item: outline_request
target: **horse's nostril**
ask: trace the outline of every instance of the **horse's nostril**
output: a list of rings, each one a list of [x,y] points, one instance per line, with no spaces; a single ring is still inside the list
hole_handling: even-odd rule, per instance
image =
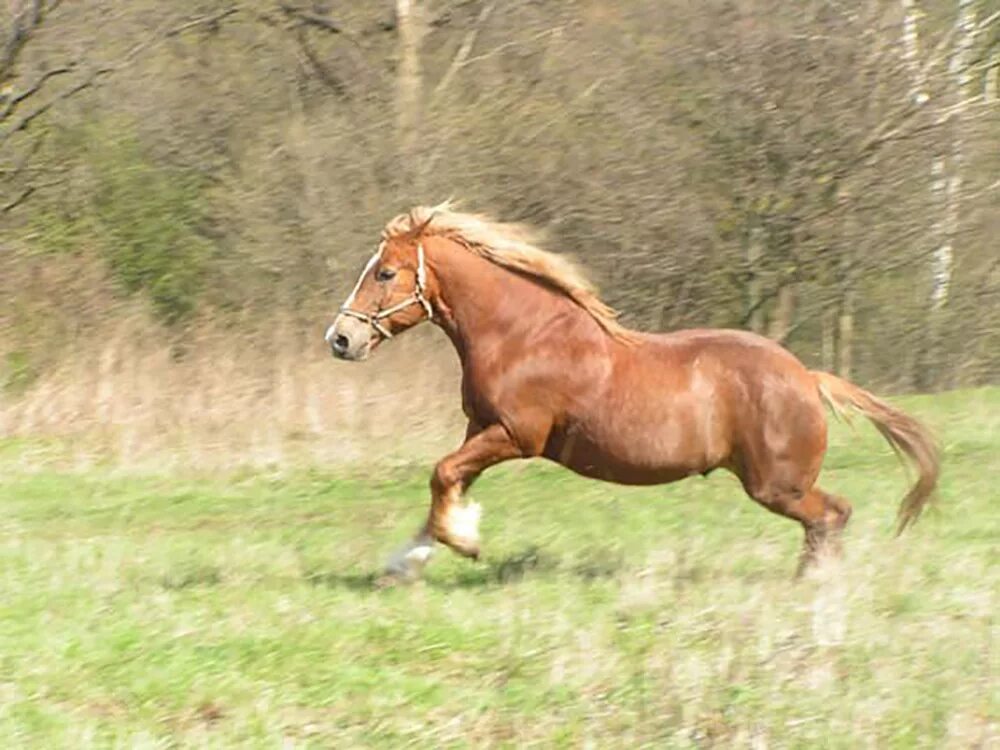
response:
[[[346,352],[349,346],[349,339],[344,335],[339,333],[335,338],[332,344],[333,349],[338,353],[342,353]]]

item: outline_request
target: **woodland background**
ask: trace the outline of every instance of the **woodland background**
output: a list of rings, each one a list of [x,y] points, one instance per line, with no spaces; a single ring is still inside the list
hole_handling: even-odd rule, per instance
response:
[[[395,341],[363,366],[332,362],[321,335],[389,218],[412,205],[456,197],[463,208],[543,227],[549,247],[581,258],[628,325],[649,329],[726,325],[758,330],[784,343],[812,367],[834,370],[880,392],[933,391],[1000,381],[1000,0],[701,0],[386,0],[373,2],[8,0],[0,22],[0,435],[60,439],[74,457],[191,465],[365,458],[430,454],[461,437],[456,361],[441,336],[424,329]]]

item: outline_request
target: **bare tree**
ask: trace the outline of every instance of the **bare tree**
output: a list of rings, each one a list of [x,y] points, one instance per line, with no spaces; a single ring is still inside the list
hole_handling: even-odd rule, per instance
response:
[[[29,132],[34,124],[60,104],[92,88],[105,78],[130,67],[143,52],[167,39],[195,28],[213,25],[239,12],[235,6],[185,20],[169,16],[149,35],[134,45],[121,58],[110,60],[66,59],[35,73],[33,77],[17,76],[18,61],[29,43],[48,25],[62,0],[23,0],[14,4],[0,56],[0,110],[0,172],[3,176],[0,186],[0,213],[7,213],[18,207],[39,190],[60,183],[61,179],[57,172],[41,179],[33,168],[34,160],[43,145],[44,133],[33,135]],[[59,78],[69,80],[60,88],[54,88]]]
[[[415,167],[416,151],[420,136],[421,111],[423,100],[423,77],[421,61],[421,47],[426,31],[424,9],[418,0],[395,0],[396,18],[399,43],[399,55],[396,90],[397,130],[399,142],[400,168],[407,177],[411,178],[419,172]]]

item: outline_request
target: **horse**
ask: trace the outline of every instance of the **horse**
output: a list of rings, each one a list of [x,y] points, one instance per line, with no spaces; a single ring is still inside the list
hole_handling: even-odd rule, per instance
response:
[[[467,558],[479,559],[479,504],[462,502],[464,494],[485,469],[508,460],[543,457],[588,478],[626,485],[659,485],[724,468],[736,475],[747,495],[769,511],[801,523],[805,534],[797,574],[813,567],[822,551],[840,555],[842,533],[853,511],[849,501],[816,485],[827,446],[826,406],[838,414],[858,412],[870,420],[902,459],[916,467],[918,477],[897,508],[897,536],[915,521],[934,494],[939,474],[939,449],[922,423],[853,383],[829,373],[811,370],[780,344],[749,331],[706,328],[647,334],[619,324],[619,313],[602,301],[583,269],[567,256],[541,249],[536,232],[524,224],[498,222],[485,215],[460,212],[450,202],[434,206],[417,206],[386,223],[378,246],[324,336],[335,358],[350,361],[364,361],[383,343],[426,320],[441,328],[455,347],[462,369],[461,404],[468,423],[462,445],[436,463],[430,480],[430,513],[414,537],[389,560],[384,573],[392,580],[417,578],[438,542]]]

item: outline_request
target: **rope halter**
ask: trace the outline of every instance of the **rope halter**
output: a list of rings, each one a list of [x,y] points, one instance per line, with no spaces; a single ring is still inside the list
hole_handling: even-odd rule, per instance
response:
[[[368,272],[375,264],[381,255],[381,248],[371,259],[362,274],[354,291],[339,311],[339,315],[350,317],[366,322],[385,339],[393,338],[392,333],[379,322],[414,304],[421,304],[427,315],[427,320],[433,320],[433,309],[426,295],[426,267],[424,250],[422,244],[417,243],[417,254],[418,260],[416,274],[416,283],[412,294],[400,302],[384,309],[380,309],[373,313],[366,313],[350,308],[356,293]]]

